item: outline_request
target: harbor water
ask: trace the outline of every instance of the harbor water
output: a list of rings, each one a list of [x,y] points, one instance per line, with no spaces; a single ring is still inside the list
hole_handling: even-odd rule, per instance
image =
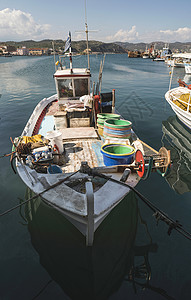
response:
[[[5,215],[0,217],[0,300],[18,300],[87,299],[109,299],[114,300],[133,299],[191,299],[191,242],[175,230],[168,234],[169,226],[159,219],[158,223],[152,210],[141,201],[134,193],[130,193],[112,212],[98,229],[95,236],[95,245],[91,248],[85,246],[85,238],[60,214],[37,199]],[[146,180],[141,180],[136,189],[171,218],[179,221],[187,231],[191,233],[191,175],[191,132],[180,123],[164,98],[164,94],[168,90],[170,81],[169,68],[164,62],[156,62],[150,59],[130,58],[124,54],[107,54],[105,61],[102,82],[102,92],[109,92],[114,88],[116,93],[116,107],[124,118],[132,122],[132,127],[141,140],[157,150],[164,146],[171,150],[173,163],[171,172],[165,178],[155,172]],[[53,55],[42,57],[0,57],[0,156],[11,152],[12,144],[10,139],[19,136],[32,112],[39,101],[56,93],[53,75],[55,69]],[[0,161],[0,214],[31,196],[30,192],[13,171],[10,164],[10,157],[2,157]],[[90,55],[90,62],[93,81],[97,82],[101,55]],[[176,68],[174,72],[172,87],[176,87],[179,77],[189,83],[191,79],[185,75],[183,68]],[[86,56],[75,56],[72,65],[83,67],[86,62]]]

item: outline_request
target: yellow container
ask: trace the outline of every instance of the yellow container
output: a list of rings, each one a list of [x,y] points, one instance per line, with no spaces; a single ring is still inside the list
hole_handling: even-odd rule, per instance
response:
[[[100,136],[103,136],[103,132],[104,126],[102,126],[98,124],[97,123],[98,128],[98,132]]]

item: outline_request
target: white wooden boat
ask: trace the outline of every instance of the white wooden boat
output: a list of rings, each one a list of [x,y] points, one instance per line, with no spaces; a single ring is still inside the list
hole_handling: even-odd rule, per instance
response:
[[[169,66],[174,67],[179,67],[183,68],[185,67],[185,63],[189,62],[191,58],[191,53],[176,53],[172,55],[166,62]]]
[[[170,105],[173,110],[176,114],[179,119],[188,127],[191,128],[191,100],[190,102],[191,94],[191,90],[187,86],[183,87],[185,86],[181,86],[171,89],[167,92],[166,91],[165,97],[167,101]]]
[[[158,62],[163,61],[165,61],[165,58],[159,57],[154,58],[153,60]]]
[[[148,153],[156,155],[157,151],[153,150],[144,143],[140,141],[131,127],[129,137],[123,136],[117,139],[113,136],[104,138],[98,133],[96,115],[100,110],[115,113],[115,92],[98,95],[91,94],[90,87],[90,68],[72,68],[72,58],[69,54],[70,64],[69,68],[65,68],[60,60],[57,64],[57,69],[54,75],[57,90],[57,94],[41,100],[35,108],[19,138],[15,138],[14,145],[16,152],[16,166],[18,174],[29,189],[41,197],[43,201],[62,213],[86,238],[86,245],[92,246],[94,238],[94,232],[114,207],[120,203],[133,187],[138,183],[140,178],[135,169],[140,172],[140,176],[144,175],[143,155]],[[124,155],[114,153],[115,162],[111,164],[104,161],[105,150],[100,151],[104,144],[115,149],[118,147],[131,149],[131,152]],[[111,96],[107,105],[103,105],[107,95]],[[120,160],[125,155],[125,162]],[[139,153],[137,157],[134,152]]]
[[[186,62],[184,63],[185,69],[185,73],[187,74],[191,74],[191,63],[190,62]]]

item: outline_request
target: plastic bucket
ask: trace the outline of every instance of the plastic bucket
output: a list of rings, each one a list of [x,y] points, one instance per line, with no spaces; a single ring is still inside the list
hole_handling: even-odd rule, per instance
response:
[[[98,125],[98,132],[100,136],[103,136],[103,128],[105,127],[98,124],[97,127]]]
[[[57,165],[50,165],[47,169],[48,174],[55,174],[62,173],[62,169]]]
[[[123,144],[117,144],[119,143],[113,144],[115,143],[109,143],[111,144],[106,144],[101,147],[101,152],[103,155],[104,164],[107,166],[118,165],[124,165],[131,164],[134,160],[135,149],[131,146]]]
[[[52,146],[53,148],[56,145],[58,147],[59,153],[62,153],[63,151],[62,133],[61,132],[54,130],[56,131],[51,131],[47,132],[46,138],[49,139]]]
[[[104,128],[103,133],[104,137],[109,138],[127,139],[130,138],[131,134],[131,130],[132,124],[130,121],[124,120],[119,120],[109,119],[104,122]]]
[[[104,126],[104,124],[105,120],[110,119],[120,119],[120,115],[116,114],[108,113],[100,113],[98,114],[97,115],[97,124],[102,125],[100,126]]]

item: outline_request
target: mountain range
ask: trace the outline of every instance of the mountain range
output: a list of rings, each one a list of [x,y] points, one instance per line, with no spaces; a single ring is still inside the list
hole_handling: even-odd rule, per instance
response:
[[[165,46],[164,42],[159,41],[151,43],[134,43],[124,42],[106,43],[98,41],[90,40],[89,43],[89,47],[92,52],[111,53],[125,53],[129,51],[133,51],[135,50],[143,52],[146,48],[150,48],[151,44],[154,45],[156,49],[161,50]],[[52,41],[53,40],[48,39],[40,41],[29,40],[18,42],[13,41],[1,42],[0,45],[7,45],[11,46],[16,49],[20,47],[25,46],[28,48],[53,48]],[[187,52],[191,52],[191,42],[182,43],[180,42],[173,43],[169,43],[168,45],[172,52],[181,51]],[[72,51],[80,53],[86,49],[86,43],[85,39],[80,41],[72,41]],[[65,41],[61,40],[55,40],[54,43],[55,49],[60,50],[58,49],[63,49],[65,45]]]

